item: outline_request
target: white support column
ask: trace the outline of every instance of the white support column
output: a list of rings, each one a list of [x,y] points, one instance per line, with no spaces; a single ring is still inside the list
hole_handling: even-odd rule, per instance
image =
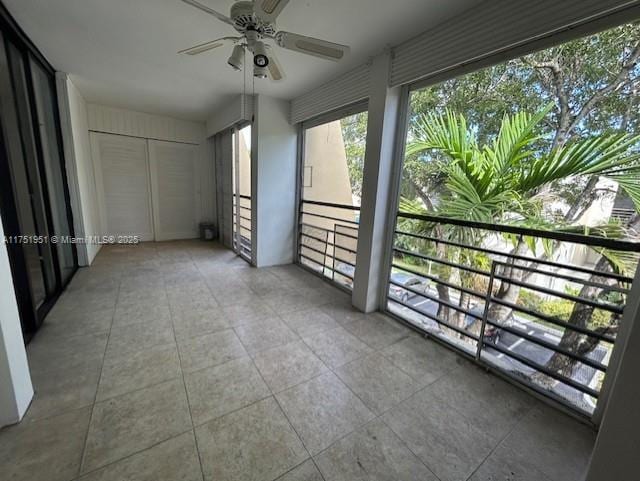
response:
[[[289,264],[293,262],[294,254],[297,166],[297,128],[289,123],[290,102],[261,95],[254,98],[254,121],[252,131],[252,201],[253,247],[256,267]]]
[[[638,461],[640,442],[640,411],[638,407],[640,400],[640,382],[638,382],[638,374],[640,366],[640,270],[638,268],[621,323],[622,329],[618,336],[618,343],[614,349],[610,367],[618,366],[617,370],[609,373],[603,391],[610,385],[609,396],[586,478],[586,481],[602,481],[638,479],[640,475]]]
[[[381,290],[382,278],[387,269],[385,250],[387,235],[387,223],[396,199],[393,199],[393,166],[396,149],[396,136],[398,129],[399,112],[402,100],[400,87],[388,88],[388,79],[390,68],[391,54],[384,54],[374,59],[372,64],[367,137],[363,177],[362,202],[358,239],[358,249],[352,301],[355,307],[365,312],[375,311],[382,307]]]
[[[4,234],[2,224],[0,223],[0,377],[0,427],[17,423],[22,419],[30,403],[34,393],[31,381],[18,310],[6,246],[4,242]]]

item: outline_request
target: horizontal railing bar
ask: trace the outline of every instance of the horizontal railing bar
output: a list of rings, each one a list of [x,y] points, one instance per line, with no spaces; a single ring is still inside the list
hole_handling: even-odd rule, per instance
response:
[[[351,266],[355,268],[355,264],[353,264],[350,262],[335,256],[333,256],[327,253],[325,253],[317,249],[307,246],[309,245],[302,244],[301,243],[300,248],[305,248],[315,252],[328,258],[336,260]]]
[[[428,313],[421,312],[416,308],[399,300],[397,300],[387,295],[387,300],[403,306],[423,316],[432,320],[438,324],[453,330],[460,334],[470,338],[476,341],[479,340],[478,336],[468,332],[463,329],[456,326],[450,324]]]
[[[339,275],[347,278],[353,281],[353,277],[349,276],[349,275],[337,270],[325,265],[324,265],[317,261],[304,255],[305,254],[299,253],[299,257],[306,259],[321,267],[323,267],[323,276],[324,274],[324,269],[327,269],[331,271],[335,274],[337,273]]]
[[[560,241],[605,248],[622,251],[640,252],[640,243],[619,240],[564,232],[548,231],[537,229],[498,224],[494,224],[428,215],[398,212],[397,216],[402,218],[416,220],[467,227],[514,234],[521,234],[527,236],[545,238]]]
[[[595,398],[600,397],[598,392],[575,381],[563,375],[555,373],[543,366],[523,356],[498,345],[491,344],[480,340],[483,345],[495,350],[524,364],[531,368],[578,390]]]
[[[246,207],[241,205],[239,206],[241,210],[245,210],[251,212],[252,209],[250,207]],[[234,212],[238,206],[234,204],[233,207]]]
[[[326,241],[314,236],[312,236],[301,231],[300,234],[302,236],[316,240],[316,241],[324,243],[324,244],[332,246],[338,249],[347,251],[354,254],[357,254],[357,251],[352,250],[348,248],[342,247],[333,243]]]
[[[511,309],[537,318],[543,321],[553,324],[557,326],[577,332],[612,344],[615,343],[615,338],[607,335],[595,332],[583,327],[577,326],[548,315],[543,314],[533,310],[500,299],[492,296],[489,301],[495,303],[502,305]]]
[[[236,194],[234,194],[235,197],[239,197],[240,199],[251,200],[251,196]]]
[[[433,301],[439,304],[444,305],[452,309],[480,320],[482,319],[482,315],[477,314],[472,312],[471,311],[456,305],[448,301],[442,300],[431,295],[425,292],[421,292],[407,286],[404,286],[390,279],[389,283],[419,296]]]
[[[542,275],[549,277],[558,278],[581,284],[606,290],[616,291],[624,294],[628,294],[629,290],[615,285],[609,285],[565,274],[548,272],[540,269],[517,265],[518,264],[509,264],[505,263],[504,265],[514,269],[521,270]],[[592,274],[601,277],[610,277],[599,271],[592,271]],[[571,268],[562,268],[566,270]]]
[[[360,224],[356,221],[352,221],[333,217],[320,214],[313,213],[305,211],[301,211],[302,216],[303,215],[307,215],[322,218],[339,222],[344,222],[349,224],[358,225]],[[349,226],[340,226],[343,227],[351,227]],[[357,230],[357,228],[353,228],[351,229]]]
[[[325,232],[336,234],[340,236],[347,237],[353,239],[357,241],[358,237],[343,233],[340,233],[326,228],[303,222],[301,222],[300,225],[320,230],[327,231]],[[351,229],[351,227],[347,226],[339,226],[341,227],[345,227]]]
[[[496,273],[494,277],[508,284],[514,284],[521,287],[550,295],[574,302],[617,314],[623,314],[623,308],[610,304],[599,303],[599,302],[554,290],[515,279]]]
[[[585,356],[581,356],[561,347],[557,345],[531,335],[528,333],[510,326],[499,324],[487,318],[487,323],[507,332],[543,347],[549,350],[563,355],[603,372],[606,372],[607,368],[606,366]]]
[[[412,237],[433,242],[476,251],[519,260],[527,261],[535,264],[539,264],[586,273],[586,274],[601,273],[598,271],[578,266],[559,263],[543,259],[538,259],[533,257],[510,253],[506,253],[483,247],[472,246],[448,240],[444,240],[433,237],[396,230],[394,234]],[[602,272],[602,277],[606,277],[614,279],[624,283],[630,283],[634,280],[626,276],[621,275],[614,273],[608,273]]]
[[[360,206],[353,206],[345,204],[341,204],[319,201],[304,200],[304,199],[301,201],[303,205],[305,204],[321,206],[327,207],[344,209],[349,210],[356,211],[360,211]]]
[[[417,271],[412,270],[408,268],[400,266],[392,262],[392,267],[393,267],[420,277],[423,277],[432,281],[436,283],[444,285],[450,288],[464,292],[475,297],[480,298],[484,300],[486,297],[486,293],[480,293],[471,289],[451,283],[447,281],[444,281],[435,276]]]
[[[463,270],[488,277],[490,277],[490,272],[481,270],[458,264],[445,260],[435,258],[427,255],[405,250],[394,246],[393,250],[402,254],[407,255],[418,258],[450,266],[450,267]]]

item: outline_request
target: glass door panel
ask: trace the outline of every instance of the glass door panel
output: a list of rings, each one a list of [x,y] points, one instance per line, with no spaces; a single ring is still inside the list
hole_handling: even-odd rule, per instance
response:
[[[16,46],[8,42],[7,49],[13,82],[18,122],[24,155],[24,164],[31,201],[35,230],[31,235],[35,235],[37,239],[35,243],[39,249],[40,267],[44,274],[47,296],[52,295],[57,287],[57,282],[54,267],[53,253],[49,242],[39,242],[40,236],[49,237],[47,213],[45,205],[46,194],[43,190],[40,170],[38,166],[36,141],[33,129],[33,119],[30,108],[25,64],[23,55]],[[37,269],[35,263],[29,266],[29,271]],[[15,164],[21,161],[17,158]],[[15,166],[19,169],[23,168]]]
[[[3,135],[8,165],[6,165],[8,177],[2,186],[4,195],[10,196],[13,189],[13,195],[10,201],[3,199],[3,208],[10,202],[15,206],[15,213],[17,220],[17,229],[5,233],[9,235],[22,235],[32,237],[38,236],[36,216],[32,202],[32,194],[30,181],[26,166],[24,149],[19,128],[19,122],[16,107],[16,99],[13,92],[9,68],[9,61],[4,42],[0,42],[0,100]],[[40,247],[35,243],[27,243],[20,244],[28,272],[28,279],[33,303],[36,308],[44,302],[47,292],[44,274],[41,262]]]
[[[66,236],[72,236],[71,222],[68,210],[68,194],[64,180],[65,171],[61,155],[61,146],[56,127],[56,102],[54,88],[50,77],[47,73],[38,63],[31,59],[30,64],[32,76],[36,111],[42,148],[42,159],[44,164],[53,223],[53,233],[59,237]],[[61,277],[63,284],[68,280],[75,270],[76,262],[73,244],[66,242],[58,242],[54,247],[57,251]]]

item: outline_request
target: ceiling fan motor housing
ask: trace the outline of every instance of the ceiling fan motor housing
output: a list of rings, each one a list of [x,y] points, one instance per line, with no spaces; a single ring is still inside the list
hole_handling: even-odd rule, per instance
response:
[[[253,2],[247,1],[238,1],[232,5],[230,15],[236,30],[241,33],[245,33],[248,31],[255,31],[261,36],[265,35],[270,36],[275,35],[276,31],[275,24],[265,22],[255,15]]]

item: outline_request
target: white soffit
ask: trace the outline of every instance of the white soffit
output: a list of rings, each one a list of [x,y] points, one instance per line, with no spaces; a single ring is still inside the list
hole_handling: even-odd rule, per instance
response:
[[[451,69],[530,42],[604,16],[623,9],[640,5],[639,1],[619,0],[544,0],[534,1],[488,0],[429,31],[395,48],[390,83],[395,86],[434,76]]]
[[[339,77],[328,83],[323,85],[312,91],[295,99],[291,103],[291,123],[297,123],[336,109],[368,98],[370,85],[370,64],[364,64]]]

